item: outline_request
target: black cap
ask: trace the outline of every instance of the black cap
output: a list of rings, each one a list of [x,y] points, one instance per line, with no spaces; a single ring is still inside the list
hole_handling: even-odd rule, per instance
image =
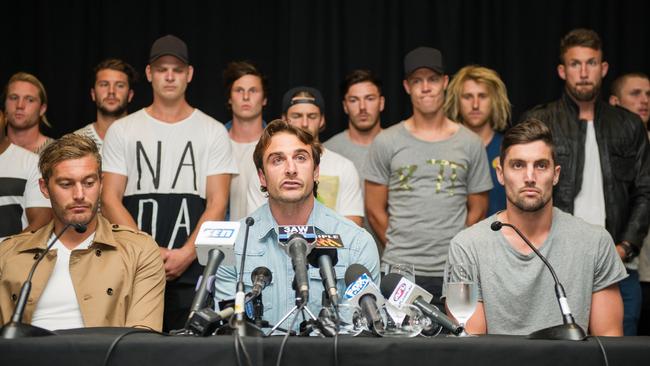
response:
[[[188,49],[184,41],[173,35],[166,35],[156,40],[153,44],[150,51],[149,63],[153,63],[157,59],[163,56],[170,55],[177,58],[186,64],[189,64]]]
[[[411,73],[420,68],[428,68],[440,74],[444,74],[444,66],[441,52],[437,49],[429,47],[419,47],[406,54],[404,58],[404,70],[405,76],[409,76]]]
[[[321,114],[324,114],[325,103],[320,91],[311,87],[299,86],[291,89],[284,94],[282,101],[282,109],[283,113],[286,113],[290,107],[296,104],[300,104],[304,103],[313,104],[319,107]],[[300,97],[294,98],[294,96],[301,92],[306,92],[314,96],[314,98],[306,97]]]

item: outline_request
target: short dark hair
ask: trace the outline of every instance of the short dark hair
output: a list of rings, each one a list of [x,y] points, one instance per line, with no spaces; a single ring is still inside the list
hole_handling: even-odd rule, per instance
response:
[[[599,51],[602,51],[602,43],[598,34],[594,31],[589,29],[579,28],[571,31],[562,38],[560,42],[560,63],[564,65],[564,56],[568,49],[575,47],[584,47]]]
[[[97,79],[97,75],[99,71],[107,69],[118,71],[123,73],[127,75],[128,84],[130,89],[132,89],[134,84],[137,82],[139,76],[135,69],[129,64],[122,60],[114,58],[110,58],[102,61],[94,67],[93,71],[94,75],[94,81],[93,86]]]
[[[348,91],[351,86],[360,83],[365,82],[369,82],[375,85],[378,90],[380,95],[382,95],[382,87],[383,85],[381,79],[376,76],[372,71],[365,69],[358,69],[353,71],[346,75],[340,86],[341,97],[344,98]]]
[[[277,119],[269,123],[264,130],[255,148],[253,155],[253,159],[257,170],[264,172],[263,162],[264,160],[264,153],[270,144],[273,136],[280,133],[287,133],[295,136],[303,143],[310,146],[315,167],[319,166],[322,152],[322,148],[319,142],[308,132],[292,125],[288,121]],[[318,183],[314,181],[313,195],[317,198],[317,189]],[[267,191],[266,187],[261,187],[262,193]]]
[[[534,118],[529,118],[507,130],[503,138],[500,150],[500,163],[503,167],[507,151],[511,146],[515,145],[531,143],[537,141],[542,141],[550,147],[554,164],[556,160],[555,148],[551,131],[545,123],[538,119]]]
[[[645,74],[641,72],[634,72],[628,73],[622,75],[618,77],[612,82],[610,90],[610,94],[620,98],[621,96],[621,92],[623,85],[628,78],[636,77],[645,79],[650,81],[650,78]]]
[[[246,75],[250,75],[257,76],[261,81],[264,97],[268,97],[268,81],[266,76],[250,61],[233,61],[228,63],[223,72],[223,77],[226,97],[229,98],[234,82]]]

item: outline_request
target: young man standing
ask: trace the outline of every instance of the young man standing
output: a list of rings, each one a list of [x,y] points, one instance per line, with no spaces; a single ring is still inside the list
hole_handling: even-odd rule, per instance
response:
[[[167,277],[164,330],[182,328],[188,316],[196,282],[202,270],[196,259],[195,241],[199,228],[204,221],[224,219],[228,198],[231,175],[238,172],[231,153],[231,145],[223,125],[192,106],[185,100],[185,91],[193,76],[193,69],[190,65],[186,44],[176,36],[169,35],[158,39],[151,48],[149,64],[146,68],[146,76],[152,86],[154,98],[153,104],[114,123],[108,130],[103,149],[105,164],[105,182],[102,197],[102,211],[111,222],[137,228],[151,234],[159,245]]]
[[[128,112],[127,108],[133,97],[134,93],[132,87],[136,78],[136,73],[132,66],[122,60],[116,59],[108,59],[99,63],[94,69],[95,80],[93,86],[90,90],[91,99],[96,103],[96,121],[91,123],[74,132],[83,135],[92,139],[97,145],[101,153],[103,142],[106,132],[113,122],[126,116]]]
[[[384,247],[382,264],[413,264],[415,268],[416,282],[434,295],[434,301],[440,305],[443,269],[450,239],[462,229],[477,222],[485,216],[488,205],[488,192],[492,187],[485,150],[480,139],[465,127],[447,118],[443,109],[448,78],[444,73],[442,54],[435,48],[421,47],[408,53],[404,60],[404,89],[410,97],[413,109],[413,116],[385,130],[376,137],[370,148],[368,159],[364,167],[365,190],[366,194],[365,203],[369,221]]]
[[[499,151],[503,136],[502,132],[507,128],[511,113],[511,106],[509,102],[505,85],[496,72],[488,68],[472,65],[460,69],[450,83],[444,108],[448,118],[461,123],[477,134],[483,142],[490,165],[490,172],[494,188],[489,192],[489,206],[487,214],[490,215],[505,208],[506,201],[504,187],[497,183],[496,170],[499,160]]]
[[[638,256],[650,223],[650,150],[644,126],[638,116],[622,109],[610,106],[599,98],[602,82],[608,71],[608,64],[604,59],[600,37],[593,30],[575,29],[564,36],[560,43],[560,63],[557,67],[558,74],[565,82],[565,91],[560,100],[535,107],[525,114],[523,118],[536,118],[547,124],[552,131],[557,150],[558,165],[562,166],[563,174],[554,189],[554,205],[564,211],[575,215],[590,223],[605,227],[612,236],[621,259],[626,263],[630,275],[619,284],[625,307],[624,327],[625,335],[635,335],[641,301],[641,292],[636,267],[632,260]]]

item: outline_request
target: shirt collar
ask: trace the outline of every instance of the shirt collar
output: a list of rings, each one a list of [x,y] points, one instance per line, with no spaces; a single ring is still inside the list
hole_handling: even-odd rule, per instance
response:
[[[256,220],[259,224],[259,233],[258,240],[262,240],[272,233],[274,233],[277,238],[278,234],[277,229],[278,225],[270,210],[269,204],[267,202],[256,211],[257,216]],[[307,225],[316,227],[314,228],[322,231],[322,229],[316,226],[315,223],[323,223],[323,206],[316,200],[314,200],[314,205],[308,219]]]

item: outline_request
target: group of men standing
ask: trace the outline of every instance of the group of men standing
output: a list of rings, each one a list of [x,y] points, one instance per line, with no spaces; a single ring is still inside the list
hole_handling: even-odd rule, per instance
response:
[[[597,33],[579,28],[562,38],[558,74],[566,83],[561,100],[534,108],[521,118],[521,127],[503,136],[512,116],[505,85],[494,70],[474,65],[461,68],[450,81],[440,50],[420,46],[405,55],[403,88],[410,98],[413,115],[383,130],[379,119],[386,103],[379,78],[368,70],[356,70],[347,75],[341,85],[342,107],[349,119],[348,128],[320,145],[319,134],[325,127],[324,99],[318,89],[306,86],[293,87],[282,97],[282,121],[265,122],[262,116],[269,89],[265,76],[250,62],[231,62],[223,73],[231,119],[225,126],[188,104],[185,94],[194,72],[185,42],[171,35],[155,40],[145,72],[153,92],[153,104],[127,116],[137,73],[123,61],[111,59],[97,65],[91,97],[97,106],[97,120],[76,132],[93,140],[101,151],[101,214],[118,228],[127,227],[147,232],[157,242],[161,261],[159,271],[166,279],[163,330],[183,328],[201,269],[193,245],[201,222],[212,220],[255,218],[245,269],[219,268],[215,298],[222,301],[235,293],[235,274],[263,264],[272,270],[275,282],[263,292],[271,323],[293,306],[290,276],[294,273],[288,258],[277,246],[277,225],[313,225],[324,233],[340,234],[346,247],[340,251],[336,275],[341,286],[346,265],[362,263],[378,281],[381,264],[413,264],[416,283],[434,295],[434,303],[443,306],[443,271],[448,261],[471,260],[488,273],[482,277],[479,307],[467,328],[476,332],[521,332],[518,321],[503,326],[505,304],[517,295],[496,287],[505,278],[490,270],[494,265],[528,261],[533,256],[511,232],[487,232],[485,222],[497,220],[515,222],[537,247],[554,252],[558,259],[572,253],[578,263],[595,262],[577,269],[570,265],[563,267],[565,279],[596,277],[593,281],[570,284],[580,315],[579,323],[597,334],[622,335],[621,290],[625,311],[625,335],[635,334],[642,301],[636,264],[641,261],[641,281],[650,282],[649,260],[641,250],[650,222],[650,150],[647,136],[649,81],[644,74],[630,74],[616,80],[610,102],[615,108],[599,100],[600,88],[608,68]],[[14,142],[36,153],[50,142],[37,131],[47,108],[46,92],[38,80],[18,73],[6,87],[5,110],[9,127],[0,130],[0,165]],[[48,201],[30,191],[38,176],[33,166],[23,180],[25,202],[19,202],[23,222],[1,236],[16,233],[16,228],[37,229],[52,219]],[[531,280],[528,274],[521,285],[531,293],[552,295],[552,283]],[[312,274],[314,307],[322,286],[317,273]],[[56,230],[67,223],[52,202]],[[495,256],[479,248],[483,239],[503,255]],[[540,328],[555,323],[551,317],[532,324]],[[13,127],[21,120],[33,120],[28,128]],[[236,241],[235,254],[242,256],[242,240]],[[581,242],[570,247],[569,239]],[[531,270],[517,263],[522,272]]]

